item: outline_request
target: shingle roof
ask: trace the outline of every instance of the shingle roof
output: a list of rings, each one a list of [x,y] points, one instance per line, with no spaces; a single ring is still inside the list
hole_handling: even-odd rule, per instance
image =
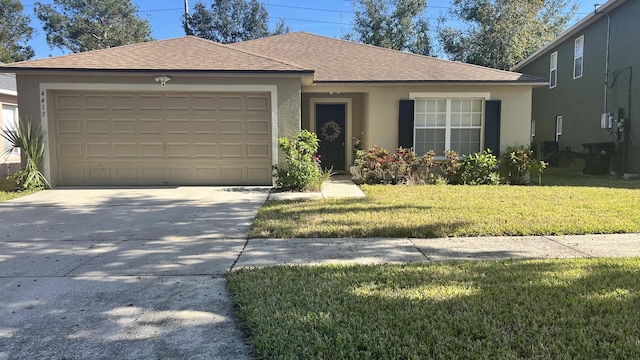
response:
[[[469,83],[479,82],[494,83],[547,83],[541,79],[526,75],[397,51],[303,32],[296,32],[233,44],[225,45],[191,36],[144,43],[15,63],[0,67],[6,71],[57,70],[118,71],[168,71],[249,72],[276,72],[313,74],[315,83],[384,82],[448,82]]]
[[[464,63],[445,60],[398,51],[301,32],[296,32],[233,44],[231,47],[248,51],[252,53],[290,61],[315,70],[314,82],[473,82],[546,83],[543,79],[518,73],[493,69]]]
[[[59,70],[145,70],[170,71],[255,71],[294,72],[309,71],[298,66],[262,56],[248,53],[238,49],[210,41],[191,36],[143,43],[73,54],[49,58],[19,62],[7,65],[5,69],[36,69]]]

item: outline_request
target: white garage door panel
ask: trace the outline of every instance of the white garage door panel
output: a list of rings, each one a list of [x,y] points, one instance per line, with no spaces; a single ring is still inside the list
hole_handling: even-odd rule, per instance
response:
[[[57,177],[59,185],[125,185],[250,184],[271,185],[271,115],[269,93],[147,93],[58,91],[54,95],[54,117],[56,136]]]

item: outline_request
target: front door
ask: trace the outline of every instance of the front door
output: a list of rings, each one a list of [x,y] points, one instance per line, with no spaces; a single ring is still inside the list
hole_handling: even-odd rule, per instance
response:
[[[333,168],[333,171],[340,172],[345,171],[346,159],[345,142],[346,124],[346,104],[316,104],[316,132],[320,141],[318,153],[321,155],[321,164],[324,169]]]

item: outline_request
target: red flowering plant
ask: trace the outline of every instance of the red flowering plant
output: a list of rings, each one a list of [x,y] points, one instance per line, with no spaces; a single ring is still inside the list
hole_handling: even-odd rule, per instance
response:
[[[367,150],[359,150],[356,154],[356,158],[354,165],[359,167],[364,182],[368,184],[393,184],[406,183],[414,179],[419,169],[423,168],[428,169],[434,165],[433,157],[434,155],[431,151],[419,158],[413,150],[414,149],[401,147],[393,154],[378,145],[375,145]]]

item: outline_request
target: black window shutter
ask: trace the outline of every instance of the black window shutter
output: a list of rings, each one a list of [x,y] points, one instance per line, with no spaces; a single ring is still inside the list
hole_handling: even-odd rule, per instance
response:
[[[500,134],[501,100],[487,100],[485,104],[485,126],[484,149],[490,149],[497,156],[499,156],[500,146]]]
[[[413,148],[414,122],[414,100],[400,100],[399,109],[399,117],[398,140],[398,146],[405,148]]]

